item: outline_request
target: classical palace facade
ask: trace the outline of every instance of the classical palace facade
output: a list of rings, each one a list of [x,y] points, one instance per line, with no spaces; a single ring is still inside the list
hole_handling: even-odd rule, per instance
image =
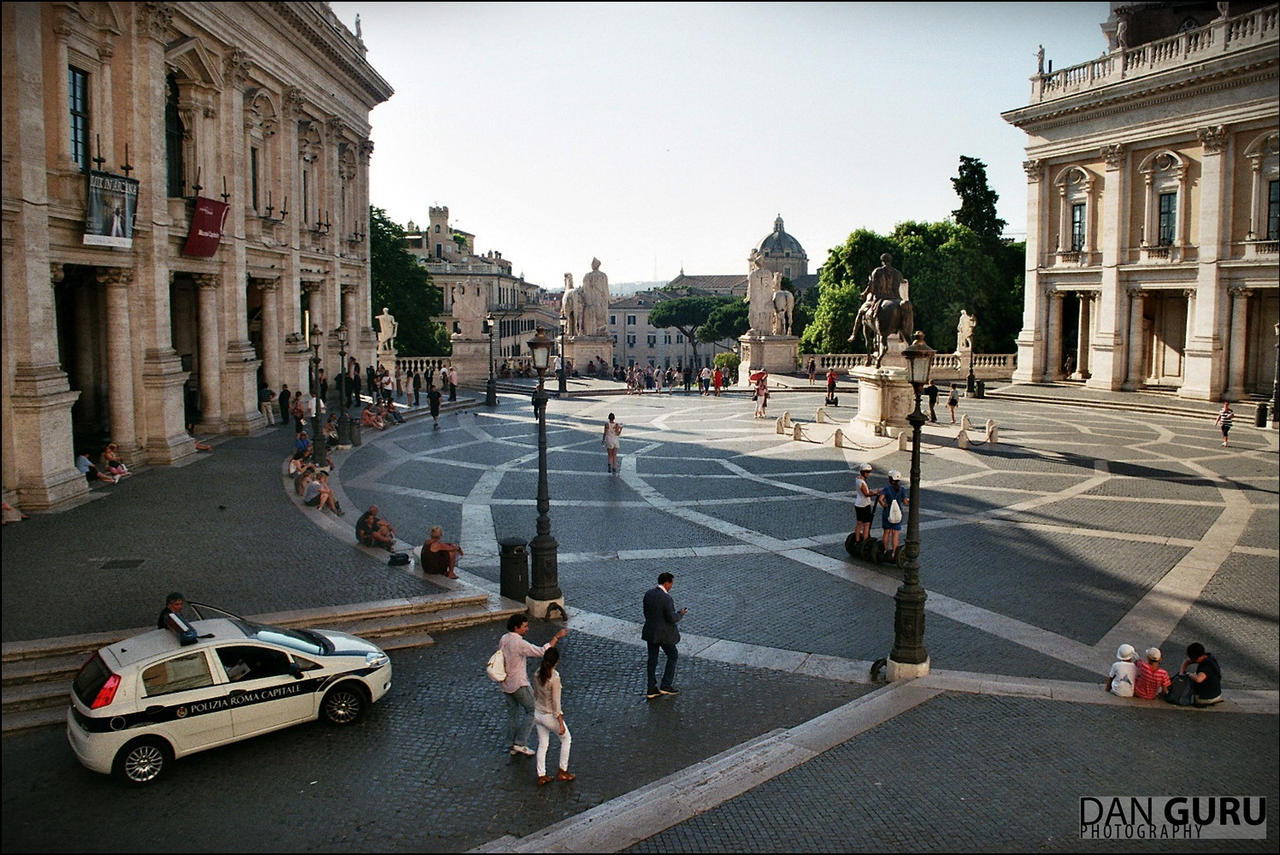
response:
[[[1109,43],[1101,58],[1033,76],[1030,104],[1002,115],[1028,134],[1027,278],[1015,381],[1034,382],[1071,378],[1107,390],[1170,389],[1185,398],[1220,400],[1272,394],[1276,355],[1280,205],[1277,80],[1277,6],[1246,2],[1216,3],[1112,3],[1112,15],[1101,27]]]
[[[187,424],[208,432],[249,433],[265,425],[257,403],[258,384],[305,390],[313,344],[331,373],[339,367],[337,327],[344,325],[349,351],[365,359],[374,355],[368,250],[369,112],[393,91],[367,62],[364,42],[337,20],[326,2],[6,3],[3,7],[3,326],[3,495],[30,510],[55,506],[84,496],[87,480],[73,465],[78,449],[95,457],[107,436],[117,442],[126,462],[173,463],[196,452]]]

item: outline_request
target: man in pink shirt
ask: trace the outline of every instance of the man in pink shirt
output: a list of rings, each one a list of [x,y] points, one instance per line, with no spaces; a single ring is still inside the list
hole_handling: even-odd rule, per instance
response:
[[[1154,647],[1148,649],[1145,654],[1146,660],[1138,662],[1136,668],[1136,677],[1134,687],[1134,697],[1146,699],[1153,699],[1165,693],[1169,689],[1171,682],[1168,672],[1159,666],[1161,659],[1161,651]]]
[[[527,745],[534,723],[535,702],[527,671],[527,658],[541,658],[545,651],[555,646],[560,639],[567,635],[567,629],[562,629],[547,643],[539,648],[524,639],[529,627],[528,617],[524,614],[511,615],[507,622],[508,632],[501,638],[499,647],[503,654],[506,677],[500,684],[508,706],[508,731],[509,754],[514,755],[533,756],[536,752]],[[522,716],[522,709],[528,715]]]

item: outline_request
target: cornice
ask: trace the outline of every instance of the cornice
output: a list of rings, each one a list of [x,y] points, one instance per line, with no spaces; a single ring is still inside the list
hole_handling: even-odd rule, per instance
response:
[[[394,90],[366,59],[344,42],[339,41],[330,24],[324,21],[311,9],[312,3],[298,2],[254,2],[257,14],[267,19],[273,16],[282,19],[285,25],[302,37],[306,44],[316,49],[321,60],[329,62],[358,85],[369,98],[371,107],[386,101],[394,94]]]

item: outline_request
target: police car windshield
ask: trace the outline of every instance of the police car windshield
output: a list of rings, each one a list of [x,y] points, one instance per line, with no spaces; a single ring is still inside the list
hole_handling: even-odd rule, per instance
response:
[[[261,641],[286,647],[295,651],[312,655],[326,655],[333,652],[333,645],[323,636],[305,629],[291,629],[256,623],[242,619],[239,624],[246,635]]]

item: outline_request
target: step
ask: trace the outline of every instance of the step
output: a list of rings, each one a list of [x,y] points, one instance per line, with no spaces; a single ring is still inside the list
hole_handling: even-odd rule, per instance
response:
[[[4,663],[2,671],[3,687],[25,683],[64,679],[69,682],[93,653],[61,655],[48,657],[34,658]]]
[[[4,688],[0,693],[3,703],[3,714],[6,719],[12,712],[42,708],[55,705],[65,708],[69,702],[71,687],[71,679],[65,680],[52,680],[36,682]]]
[[[54,726],[65,726],[67,706],[64,702],[62,706],[15,712],[5,712],[0,732],[7,734]]]

